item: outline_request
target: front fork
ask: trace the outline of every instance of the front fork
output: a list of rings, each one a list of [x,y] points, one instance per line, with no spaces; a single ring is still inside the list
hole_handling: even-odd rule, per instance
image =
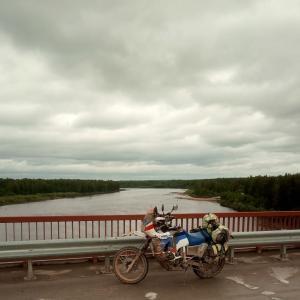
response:
[[[141,255],[145,255],[144,254],[148,248],[151,242],[151,238],[148,238],[148,236],[146,240],[140,249],[138,253],[134,259],[132,261],[128,267],[126,271],[126,273],[129,273],[132,269],[136,262],[137,262]]]

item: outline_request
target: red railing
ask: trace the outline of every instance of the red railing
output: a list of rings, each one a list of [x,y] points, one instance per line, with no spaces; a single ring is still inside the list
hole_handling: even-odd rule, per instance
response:
[[[0,217],[0,241],[44,240],[53,239],[95,238],[100,238],[121,236],[135,230],[139,230],[144,215],[89,215],[85,216],[30,216]],[[289,211],[287,212],[277,211],[275,212],[229,212],[217,213],[221,222],[231,230],[236,232],[245,231],[278,230],[283,229],[300,229],[300,211]],[[193,214],[175,214],[176,218],[173,222],[188,230],[195,227],[201,226],[202,222],[203,213]]]

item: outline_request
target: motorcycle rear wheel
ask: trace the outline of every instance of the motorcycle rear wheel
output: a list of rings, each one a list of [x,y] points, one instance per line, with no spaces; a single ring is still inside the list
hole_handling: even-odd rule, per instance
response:
[[[124,247],[117,252],[114,257],[113,264],[113,269],[116,276],[122,283],[129,284],[135,284],[143,280],[148,272],[148,262],[144,254],[140,253],[140,249],[133,247]],[[132,264],[132,267],[129,271],[129,269]],[[136,261],[133,263],[134,259]]]
[[[199,267],[194,265],[192,267],[193,271],[198,277],[202,279],[206,279],[214,277],[221,272],[225,264],[225,257],[221,258],[219,258],[219,260],[215,262],[208,263],[206,262],[202,262]],[[198,261],[200,260],[198,259],[197,259]]]

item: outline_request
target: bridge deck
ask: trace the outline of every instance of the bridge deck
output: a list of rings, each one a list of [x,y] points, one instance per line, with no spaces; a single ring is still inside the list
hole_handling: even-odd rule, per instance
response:
[[[283,262],[278,259],[278,252],[269,251],[259,255],[252,253],[241,253],[237,255],[238,264],[226,264],[223,272],[214,279],[206,280],[199,280],[190,270],[186,273],[177,271],[169,272],[162,270],[155,261],[151,261],[149,274],[144,281],[137,285],[130,286],[119,283],[113,274],[101,274],[102,265],[94,265],[90,263],[55,265],[44,265],[35,267],[37,277],[36,281],[27,282],[22,279],[26,273],[26,269],[14,268],[0,269],[0,276],[1,298],[8,300],[34,299],[38,300],[79,299],[110,299],[114,300],[125,299],[132,300],[139,299],[155,299],[155,293],[157,300],[162,299],[166,300],[171,299],[217,299],[232,300],[243,299],[268,300],[279,299],[284,300],[299,299],[300,291],[300,252],[296,250],[289,254],[289,260]]]

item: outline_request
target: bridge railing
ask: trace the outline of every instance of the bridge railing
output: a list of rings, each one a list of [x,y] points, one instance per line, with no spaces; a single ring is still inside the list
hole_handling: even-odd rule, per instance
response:
[[[140,229],[142,220],[145,215],[137,214],[135,215],[97,215],[75,216],[26,216],[0,217],[0,241],[46,240],[57,239],[98,238],[115,237],[124,235],[132,231]],[[233,232],[242,232],[289,229],[300,229],[300,211],[275,211],[273,212],[228,212],[216,213],[219,217],[221,222],[225,225]],[[204,213],[190,213],[186,214],[175,214],[176,219],[173,222],[181,226],[187,230],[202,225],[202,219]]]

